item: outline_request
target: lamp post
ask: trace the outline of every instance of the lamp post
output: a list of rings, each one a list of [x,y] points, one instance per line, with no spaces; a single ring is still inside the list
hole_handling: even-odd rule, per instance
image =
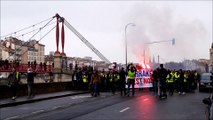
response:
[[[144,44],[152,44],[165,42],[170,42],[171,41],[173,46],[174,44],[175,46],[175,38],[173,38],[170,40],[158,41],[157,41],[146,43]]]
[[[137,26],[133,23],[128,23],[125,27],[125,50],[126,64],[126,71],[127,69],[127,37],[126,32],[127,28],[129,25],[133,26]]]

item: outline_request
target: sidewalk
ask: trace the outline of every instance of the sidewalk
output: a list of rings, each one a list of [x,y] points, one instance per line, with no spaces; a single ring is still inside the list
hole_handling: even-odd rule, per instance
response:
[[[40,94],[36,95],[32,98],[28,98],[27,96],[18,97],[14,100],[10,99],[12,98],[2,99],[0,101],[0,108],[4,107],[8,107],[18,105],[29,103],[40,101],[45,100],[56,98],[69,96],[74,95],[88,93],[87,91],[61,91],[63,92],[59,92],[44,94]]]

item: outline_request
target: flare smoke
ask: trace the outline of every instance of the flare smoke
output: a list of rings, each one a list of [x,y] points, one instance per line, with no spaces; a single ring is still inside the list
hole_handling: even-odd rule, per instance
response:
[[[137,59],[137,62],[141,62],[144,61],[144,48],[145,50],[145,61],[149,62],[151,57],[159,55],[161,62],[176,61],[181,61],[185,59],[183,58],[190,59],[196,58],[203,54],[200,50],[202,47],[203,42],[207,42],[206,35],[206,31],[203,24],[197,19],[191,20],[186,16],[185,18],[177,13],[173,12],[172,8],[166,7],[156,7],[145,4],[139,7],[135,7],[131,10],[126,19],[136,24],[136,27],[132,28],[128,28],[128,45],[129,51],[133,55],[130,57]],[[150,43],[156,41],[161,41],[172,40],[173,37],[177,40],[174,46],[171,42],[165,43],[150,44],[148,45],[144,43]],[[199,46],[201,47],[196,47]]]

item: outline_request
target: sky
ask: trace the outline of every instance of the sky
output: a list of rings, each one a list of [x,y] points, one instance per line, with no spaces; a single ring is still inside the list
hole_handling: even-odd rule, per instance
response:
[[[159,55],[159,62],[162,63],[173,61],[174,62],[180,62],[184,60],[201,59],[210,59],[210,55],[209,50],[213,40],[212,34],[213,22],[212,18],[213,4],[212,0],[198,1],[200,0],[180,1],[168,1],[170,0],[162,1],[98,1],[18,1],[3,1],[1,3],[1,28],[0,33],[1,39],[11,36],[17,37],[22,40],[27,41],[32,38],[39,40],[40,43],[45,45],[45,54],[49,54],[50,51],[56,51],[55,29],[48,34],[46,33],[53,28],[54,28],[56,20],[50,21],[53,23],[40,31],[36,36],[31,37],[43,26],[57,13],[67,21],[86,39],[108,59],[112,62],[125,63],[125,43],[127,40],[127,62],[147,62],[154,59],[157,63]],[[64,50],[67,56],[72,57],[82,57],[89,56],[96,60],[100,60],[100,58],[94,53],[71,31],[65,26],[65,45]],[[17,31],[29,26],[31,27],[25,31],[17,32]],[[48,20],[38,25],[34,25],[44,20]],[[174,46],[171,41],[174,37],[175,41]],[[61,41],[59,44],[59,49],[61,52]],[[134,25],[136,26],[128,25],[130,23],[136,24]],[[25,35],[29,31],[34,31]],[[46,36],[42,38],[45,34]]]

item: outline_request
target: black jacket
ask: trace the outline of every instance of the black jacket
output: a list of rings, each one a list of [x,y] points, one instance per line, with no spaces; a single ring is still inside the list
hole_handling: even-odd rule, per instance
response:
[[[35,73],[31,72],[28,72],[27,75],[27,83],[34,83],[34,79]]]

